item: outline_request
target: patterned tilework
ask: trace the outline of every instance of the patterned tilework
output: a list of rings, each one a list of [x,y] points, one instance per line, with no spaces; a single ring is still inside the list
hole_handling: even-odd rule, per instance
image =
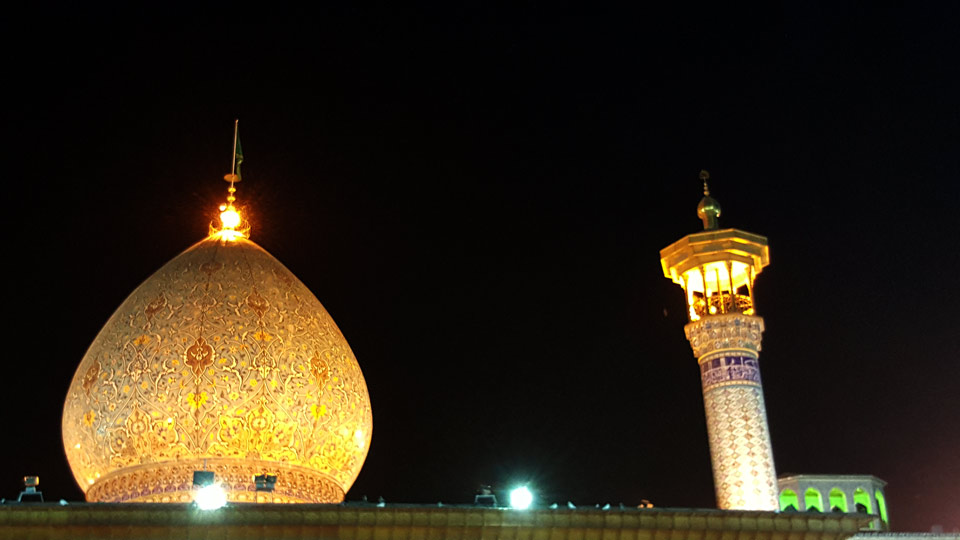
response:
[[[273,472],[279,475],[277,495],[285,502],[340,502],[361,469],[371,440],[372,422],[371,406],[362,372],[345,338],[320,302],[289,270],[259,246],[243,238],[230,244],[207,238],[170,261],[135,290],[108,320],[80,363],[65,401],[62,429],[64,445],[72,471],[91,502],[179,501],[192,490],[192,469],[205,464],[228,490],[229,499],[241,501],[254,492],[253,475]]]
[[[704,400],[718,505],[722,509],[774,511],[778,509],[776,475],[762,391],[760,385],[717,387],[704,393]]]
[[[88,490],[86,496],[90,501],[169,503],[188,503],[194,500],[196,489],[193,485],[193,471],[206,470],[214,472],[217,482],[229,487],[227,495],[228,502],[312,503],[318,501],[342,501],[344,497],[343,489],[327,476],[309,468],[274,462],[259,462],[252,460],[206,458],[202,459],[185,459],[120,470],[101,478]],[[273,492],[257,492],[254,477],[263,473],[266,469],[276,474],[278,479]]]
[[[761,382],[758,361],[754,354],[732,354],[728,352],[720,352],[708,355],[700,361],[701,376],[704,392],[720,386],[741,385],[753,385],[760,386]]]
[[[708,431],[718,504],[721,509],[754,510],[778,510],[777,482],[762,389],[757,353],[760,349],[763,318],[735,313],[710,316],[685,326],[685,332],[699,361]]]
[[[716,350],[732,349],[752,351],[754,355],[761,350],[761,335],[764,330],[763,318],[736,313],[726,314],[712,315],[687,324],[684,328],[686,336],[689,340],[695,356],[699,359]]]

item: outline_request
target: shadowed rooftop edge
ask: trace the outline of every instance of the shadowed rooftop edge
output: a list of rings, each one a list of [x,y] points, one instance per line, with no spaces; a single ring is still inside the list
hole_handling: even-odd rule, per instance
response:
[[[498,539],[515,538],[695,538],[706,540],[725,538],[775,540],[801,538],[809,540],[826,540],[850,538],[869,523],[871,517],[848,514],[777,513],[750,511],[726,511],[707,509],[533,509],[521,512],[504,509],[467,506],[342,504],[338,505],[300,504],[291,505],[249,504],[227,506],[216,512],[205,512],[187,504],[116,503],[30,504],[0,507],[0,537],[61,538],[212,538],[280,537],[401,539],[452,538]]]

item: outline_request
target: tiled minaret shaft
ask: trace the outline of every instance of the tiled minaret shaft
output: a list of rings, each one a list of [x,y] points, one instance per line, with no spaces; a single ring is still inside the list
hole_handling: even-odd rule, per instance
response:
[[[777,511],[777,482],[758,361],[764,319],[756,315],[753,291],[754,278],[769,262],[769,251],[766,238],[734,229],[719,229],[720,206],[708,193],[705,171],[700,175],[704,182],[704,197],[697,209],[705,230],[687,236],[661,251],[661,261],[665,276],[682,286],[686,294],[689,323],[683,328],[699,364],[718,507],[722,509]]]

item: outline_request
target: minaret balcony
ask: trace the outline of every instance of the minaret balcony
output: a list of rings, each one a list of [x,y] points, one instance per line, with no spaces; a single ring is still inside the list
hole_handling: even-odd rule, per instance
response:
[[[693,321],[710,315],[714,315],[728,313],[742,313],[748,315],[754,315],[753,303],[750,295],[738,294],[716,294],[708,298],[700,297],[695,297],[691,306],[691,318]],[[697,315],[695,320],[692,316]]]

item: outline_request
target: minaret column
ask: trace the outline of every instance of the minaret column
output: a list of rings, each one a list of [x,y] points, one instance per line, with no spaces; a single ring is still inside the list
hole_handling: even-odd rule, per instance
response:
[[[754,279],[769,262],[769,247],[766,237],[736,229],[719,229],[720,204],[710,196],[707,171],[700,171],[704,195],[696,210],[705,230],[681,238],[660,252],[664,276],[685,289],[689,322],[684,329],[699,365],[718,507],[722,509],[774,511],[778,509],[777,481],[759,368],[758,357],[764,324],[754,305]]]
[[[762,318],[741,313],[729,313],[706,316],[685,325],[684,330],[699,364],[718,508],[724,509],[778,510],[777,482],[759,367],[758,358],[764,326]]]

